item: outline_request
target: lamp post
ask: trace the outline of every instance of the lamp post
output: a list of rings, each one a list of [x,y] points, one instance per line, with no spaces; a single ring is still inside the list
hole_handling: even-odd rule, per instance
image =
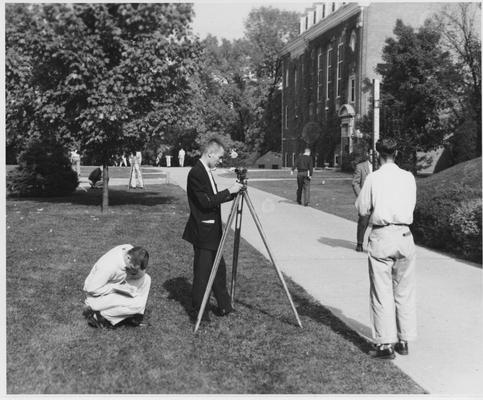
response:
[[[380,81],[377,79],[373,79],[373,138],[372,142],[373,156],[372,165],[375,170],[377,158],[376,151],[376,144],[379,139],[379,127],[380,123],[379,119],[380,97]]]

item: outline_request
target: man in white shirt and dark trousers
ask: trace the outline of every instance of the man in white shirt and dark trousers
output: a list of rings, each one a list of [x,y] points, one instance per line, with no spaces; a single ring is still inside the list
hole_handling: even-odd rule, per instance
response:
[[[111,328],[122,322],[137,326],[142,322],[150,288],[151,280],[150,276],[145,272],[149,261],[149,253],[143,248],[126,244],[115,247],[102,256],[93,267],[85,281],[83,289],[86,294],[85,307],[82,313],[90,325],[97,328]]]
[[[391,359],[395,357],[394,350],[402,355],[408,354],[408,341],[416,339],[415,258],[415,245],[409,226],[412,222],[416,199],[416,184],[414,176],[410,172],[400,169],[394,162],[397,152],[397,142],[391,138],[385,138],[378,141],[376,145],[380,160],[380,169],[368,175],[356,202],[356,207],[360,215],[370,215],[370,221],[373,226],[369,237],[368,250],[370,286],[370,301],[373,336],[377,349],[370,354],[376,358]]]

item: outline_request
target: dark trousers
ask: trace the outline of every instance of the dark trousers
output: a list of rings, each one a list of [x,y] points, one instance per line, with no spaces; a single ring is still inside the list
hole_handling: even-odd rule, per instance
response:
[[[194,247],[194,272],[192,292],[192,304],[195,310],[200,310],[204,295],[212,269],[216,254],[216,251]],[[219,308],[227,310],[231,309],[231,301],[226,286],[226,265],[223,257],[222,257],[214,280],[212,288]]]
[[[304,195],[304,203],[305,205],[309,203],[310,201],[310,179],[308,179],[308,175],[307,171],[302,171],[304,172],[298,172],[297,177],[297,201],[300,205],[302,202],[302,191]]]
[[[365,232],[369,224],[370,216],[371,215],[365,216],[363,216],[359,215],[359,217],[357,227],[357,244],[363,245]]]

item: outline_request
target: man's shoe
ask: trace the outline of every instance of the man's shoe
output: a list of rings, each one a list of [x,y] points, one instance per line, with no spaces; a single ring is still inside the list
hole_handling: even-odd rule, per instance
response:
[[[94,328],[102,328],[101,322],[97,320],[96,316],[96,312],[95,312],[88,306],[87,306],[83,309],[82,313],[85,318],[86,318],[88,325]]]
[[[392,345],[380,344],[376,346],[376,350],[369,351],[369,355],[373,358],[382,359],[393,359],[395,358],[394,349]]]
[[[217,316],[222,316],[220,317],[226,316],[234,311],[234,310],[231,306],[228,308],[219,308],[218,306],[216,313]]]
[[[403,355],[408,355],[408,343],[405,341],[399,341],[399,342],[395,344],[394,349],[398,354]]]
[[[365,251],[363,249],[363,245],[361,244],[357,244],[356,249],[355,248],[356,252],[361,252]]]

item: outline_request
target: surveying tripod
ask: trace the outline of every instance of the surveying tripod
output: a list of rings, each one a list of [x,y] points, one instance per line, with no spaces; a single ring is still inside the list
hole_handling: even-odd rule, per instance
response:
[[[246,169],[236,170],[238,181],[243,184],[243,188],[238,192],[231,209],[215,258],[211,272],[204,295],[195,326],[194,331],[196,333],[199,327],[206,306],[209,300],[214,280],[219,266],[227,236],[233,221],[235,218],[235,230],[233,256],[232,270],[231,289],[230,295],[232,308],[234,306],[235,298],[236,277],[237,273],[239,248],[241,233],[241,226],[244,202],[246,202],[250,211],[254,221],[280,281],[284,289],[293,311],[297,320],[298,325],[302,328],[302,324],[285,281],[281,272],[275,262],[266,237],[261,225],[260,221],[248,194],[247,187]]]

